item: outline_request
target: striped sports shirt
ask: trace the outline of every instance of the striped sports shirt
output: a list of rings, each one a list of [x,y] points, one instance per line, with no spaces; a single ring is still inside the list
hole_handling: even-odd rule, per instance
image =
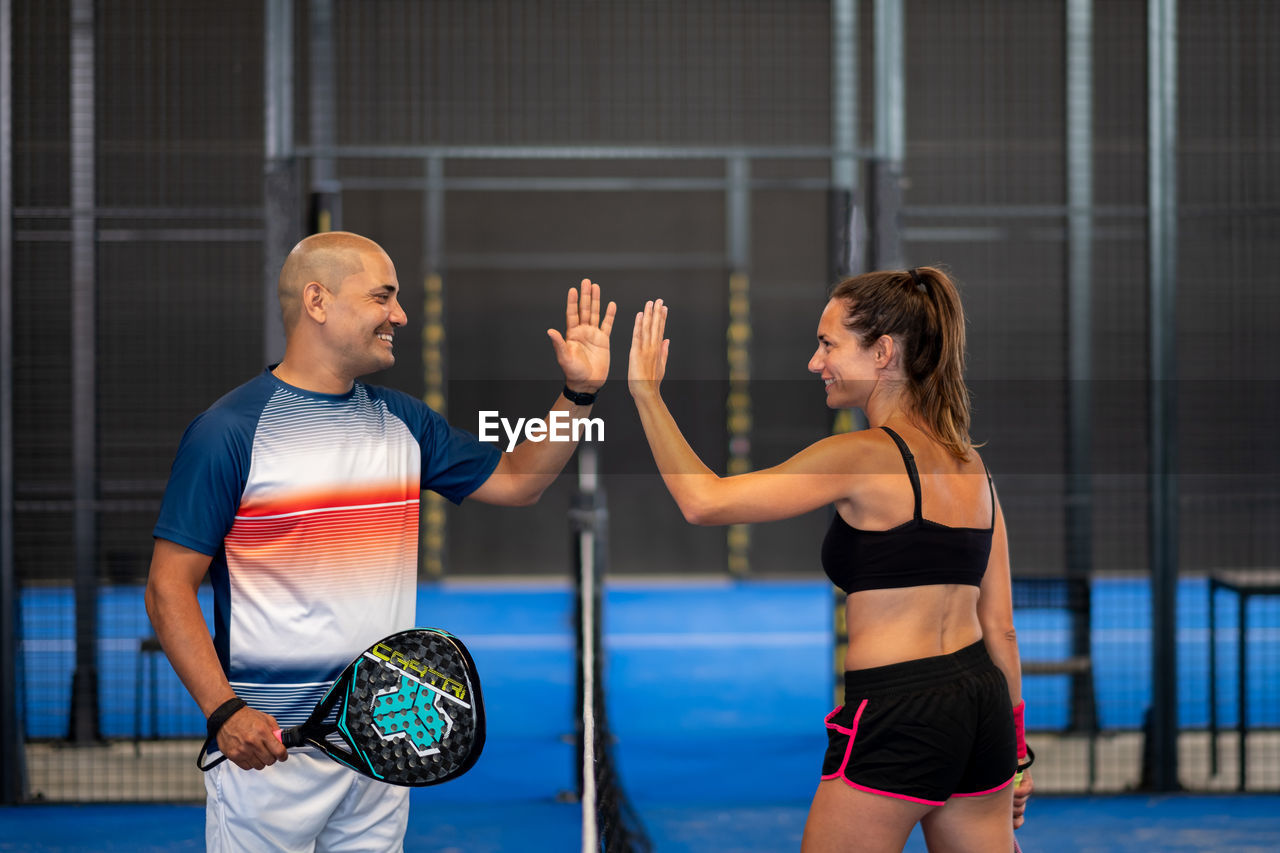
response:
[[[210,556],[215,606],[214,646],[233,689],[253,707],[274,715],[282,727],[301,723],[346,663],[379,638],[414,625],[420,489],[432,489],[457,504],[482,484],[498,464],[499,450],[452,426],[423,403],[401,392],[358,383],[345,395],[308,392],[278,381],[269,370],[229,393],[191,423],[179,444],[154,535]]]

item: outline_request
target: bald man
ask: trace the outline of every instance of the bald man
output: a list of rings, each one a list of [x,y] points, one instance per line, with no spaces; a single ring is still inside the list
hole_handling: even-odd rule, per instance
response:
[[[432,489],[457,504],[467,497],[499,505],[531,505],[554,480],[576,448],[574,442],[524,442],[505,453],[450,425],[437,413],[407,394],[358,382],[358,377],[393,365],[396,333],[406,325],[394,264],[378,244],[357,234],[334,232],[308,236],[293,249],[281,269],[278,292],[287,341],[283,360],[220,399],[190,424],[178,449],[154,534],[155,546],[146,593],[147,612],[173,667],[206,717],[213,715],[217,746],[229,760],[206,773],[208,851],[401,851],[408,817],[407,789],[374,782],[305,747],[288,756],[273,732],[302,722],[344,666],[356,655],[386,634],[415,626],[419,490]],[[568,291],[565,332],[547,330],[565,381],[552,410],[583,418],[608,374],[613,302],[601,320],[599,286],[586,280]],[[196,597],[206,573],[214,590],[215,630],[211,638]]]

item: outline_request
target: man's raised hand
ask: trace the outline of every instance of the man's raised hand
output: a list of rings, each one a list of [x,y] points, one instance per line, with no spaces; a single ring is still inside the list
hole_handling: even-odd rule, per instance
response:
[[[580,288],[569,288],[566,307],[566,329],[563,336],[555,329],[546,330],[555,350],[556,358],[565,376],[565,383],[573,392],[594,393],[603,385],[608,375],[610,361],[609,340],[616,311],[616,303],[609,302],[602,321],[600,315],[600,286],[584,278]]]

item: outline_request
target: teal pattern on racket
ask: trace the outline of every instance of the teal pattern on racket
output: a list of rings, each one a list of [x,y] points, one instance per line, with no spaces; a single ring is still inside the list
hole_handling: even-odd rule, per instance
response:
[[[458,638],[440,629],[416,628],[386,637],[366,649],[343,670],[305,722],[278,733],[286,748],[317,747],[332,759],[364,775],[391,784],[416,787],[439,784],[462,775],[477,762],[485,741],[485,717],[478,673],[470,653]],[[205,765],[205,757],[217,744],[211,739],[203,745],[196,763],[205,771],[226,759],[224,755]]]

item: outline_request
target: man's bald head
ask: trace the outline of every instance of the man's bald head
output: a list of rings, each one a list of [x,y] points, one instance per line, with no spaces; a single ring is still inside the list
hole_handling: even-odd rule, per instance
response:
[[[364,257],[369,254],[386,255],[385,251],[374,241],[350,232],[323,232],[304,238],[291,250],[281,270],[277,290],[286,335],[292,331],[300,316],[303,290],[310,281],[318,282],[331,292],[337,292],[345,278],[364,270]]]

